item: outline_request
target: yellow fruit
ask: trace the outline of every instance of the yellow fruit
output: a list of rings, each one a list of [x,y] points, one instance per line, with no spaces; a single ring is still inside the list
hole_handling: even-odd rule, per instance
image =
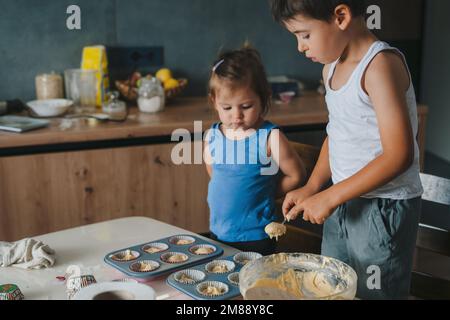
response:
[[[166,68],[162,68],[157,72],[155,76],[163,83],[172,78],[172,74],[170,70]]]
[[[171,78],[167,80],[164,83],[164,88],[165,90],[169,90],[175,88],[179,86],[179,82],[175,79]]]

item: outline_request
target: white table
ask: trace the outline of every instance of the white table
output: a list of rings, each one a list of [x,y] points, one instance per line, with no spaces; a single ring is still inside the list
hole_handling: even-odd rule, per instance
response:
[[[56,251],[56,262],[53,268],[37,270],[25,270],[11,267],[7,268],[0,268],[0,284],[17,284],[23,293],[26,299],[67,299],[65,283],[55,277],[63,276],[70,265],[77,265],[81,267],[82,274],[92,274],[98,282],[108,281],[127,277],[103,261],[104,256],[108,253],[125,247],[152,241],[178,234],[189,234],[198,235],[183,229],[146,217],[129,217],[65,230],[40,236],[34,238],[47,244]],[[167,275],[145,283],[155,289],[157,299],[192,299],[166,284]],[[224,249],[224,256],[235,254],[239,251],[226,245],[219,244]],[[218,244],[217,242],[207,239],[212,242]]]

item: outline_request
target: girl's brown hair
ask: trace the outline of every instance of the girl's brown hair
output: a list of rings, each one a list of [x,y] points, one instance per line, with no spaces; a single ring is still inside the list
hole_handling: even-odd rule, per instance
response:
[[[262,108],[262,115],[265,115],[269,110],[271,103],[271,89],[260,55],[257,50],[246,43],[241,49],[231,51],[227,51],[221,54],[212,66],[208,89],[210,98],[215,98],[219,86],[226,85],[232,88],[247,85],[259,96]]]

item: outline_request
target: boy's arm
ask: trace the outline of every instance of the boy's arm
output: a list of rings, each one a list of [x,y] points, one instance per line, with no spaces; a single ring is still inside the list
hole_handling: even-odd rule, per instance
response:
[[[304,183],[306,178],[306,170],[299,156],[289,144],[289,142],[285,135],[278,129],[273,129],[269,137],[268,146],[269,156],[271,156],[281,171],[283,175],[281,179],[277,196],[282,197],[288,192],[298,187],[299,185]]]
[[[328,156],[328,136],[323,144],[318,160],[306,185],[296,190],[289,192],[286,196],[282,206],[283,215],[289,220],[294,220],[302,210],[301,206],[304,200],[318,193],[329,180],[331,177],[331,173]]]
[[[328,136],[324,142],[321,149],[317,162],[309,179],[306,186],[311,189],[315,193],[320,192],[324,185],[328,183],[331,177],[331,171],[329,163]]]
[[[300,206],[303,201],[309,197],[321,191],[322,187],[331,179],[331,170],[329,165],[328,136],[323,143],[319,157],[311,175],[306,185],[296,190],[292,191],[287,194],[282,207],[283,213],[288,220],[294,220],[302,210]],[[325,65],[322,72],[324,85],[327,80],[330,66],[330,65]]]
[[[329,165],[328,136],[324,142],[321,149],[318,160],[308,181],[307,186],[310,187],[312,192],[316,193],[320,191],[323,187],[331,178],[331,170]],[[327,64],[329,65],[325,65],[322,72],[322,76],[324,84],[325,85],[328,78],[328,75],[331,65]]]
[[[392,53],[380,53],[374,59],[367,70],[363,84],[374,106],[378,123],[383,153],[353,176],[306,200],[296,207],[296,211],[303,212],[303,218],[313,223],[323,223],[326,218],[331,215],[335,208],[349,200],[359,197],[384,185],[408,169],[412,164],[414,157],[414,142],[405,93],[410,83],[409,75],[400,57]]]

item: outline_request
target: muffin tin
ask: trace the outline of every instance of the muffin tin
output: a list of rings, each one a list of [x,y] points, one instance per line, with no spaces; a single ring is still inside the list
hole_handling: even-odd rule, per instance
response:
[[[171,286],[197,300],[222,300],[231,299],[240,296],[239,283],[239,272],[246,262],[263,256],[258,253],[252,252],[241,252],[231,256],[222,257],[209,262],[186,269],[178,271],[170,275],[167,279],[167,283]]]
[[[105,262],[130,277],[146,280],[181,269],[183,269],[212,260],[223,254],[223,249],[218,246],[200,238],[192,235],[176,235],[173,236],[141,244],[108,253],[104,258]]]

